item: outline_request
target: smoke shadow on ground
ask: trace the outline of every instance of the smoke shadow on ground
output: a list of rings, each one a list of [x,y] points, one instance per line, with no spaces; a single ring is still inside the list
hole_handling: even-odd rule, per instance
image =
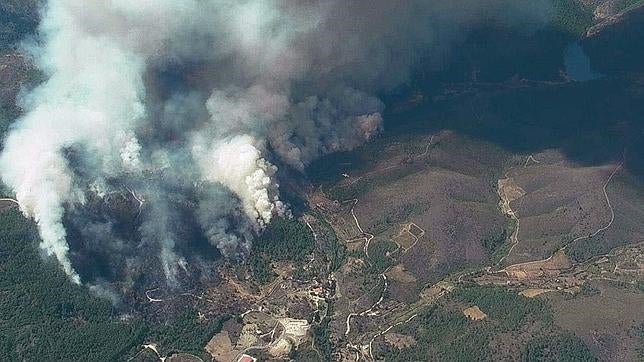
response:
[[[591,60],[591,66],[594,70],[604,73],[617,74],[629,72],[644,72],[644,27],[644,6],[639,7],[619,17],[617,21],[593,32],[593,34],[581,42],[582,47]]]
[[[98,198],[90,199],[84,207],[70,209],[65,212],[64,223],[70,248],[70,257],[83,282],[93,285],[105,282],[122,283],[125,289],[141,289],[162,286],[169,286],[181,289],[190,288],[213,271],[222,258],[218,249],[209,242],[196,216],[197,208],[185,195],[167,194],[167,207],[171,209],[174,216],[168,219],[171,225],[160,225],[159,233],[154,234],[152,238],[143,235],[142,228],[144,223],[162,223],[162,220],[155,221],[148,205],[142,206],[140,210],[136,201],[132,199],[128,192],[111,194],[105,199]],[[177,281],[168,280],[163,271],[162,251],[164,237],[174,239],[173,253],[185,261],[176,274]],[[161,231],[167,229],[168,236]]]
[[[452,129],[467,135],[496,143],[513,152],[530,153],[549,148],[560,148],[572,159],[585,164],[598,164],[620,159],[626,149],[625,167],[644,180],[644,102],[644,77],[641,60],[644,55],[644,36],[635,37],[644,30],[644,7],[627,15],[625,19],[580,42],[581,46],[590,58],[591,67],[607,77],[583,82],[566,81],[563,73],[565,49],[578,41],[573,34],[550,28],[528,36],[517,34],[498,35],[498,31],[486,32],[474,31],[454,59],[467,59],[464,64],[457,62],[438,72],[419,72],[419,82],[393,96],[386,96],[385,130],[391,135]],[[418,105],[397,107],[410,99],[411,89],[420,90],[424,100]],[[480,48],[488,51],[478,51],[479,57],[467,56]],[[501,49],[511,49],[515,54],[509,54]],[[468,78],[467,70],[475,71]]]
[[[468,94],[445,100],[436,100],[414,109],[398,114],[390,113],[385,117],[390,134],[433,132],[443,129],[451,129],[464,134],[496,143],[513,152],[530,153],[550,148],[559,148],[570,158],[584,164],[598,164],[621,159],[625,149],[627,153],[625,167],[640,178],[644,180],[644,160],[640,156],[644,150],[644,84],[637,80],[624,77],[613,77],[580,83],[573,82],[554,84],[541,83],[491,86],[487,89],[474,89]]]

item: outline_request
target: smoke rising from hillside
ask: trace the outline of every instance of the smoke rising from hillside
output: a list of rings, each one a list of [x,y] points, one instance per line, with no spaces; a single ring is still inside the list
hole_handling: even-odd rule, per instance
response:
[[[0,157],[1,178],[15,193],[24,214],[37,220],[44,250],[55,257],[74,282],[82,282],[72,262],[86,249],[97,250],[128,266],[137,263],[141,246],[154,250],[168,281],[187,268],[181,245],[187,242],[182,228],[183,210],[194,210],[192,217],[210,243],[229,258],[245,254],[254,236],[277,215],[288,216],[288,207],[279,199],[278,164],[302,171],[314,159],[329,152],[354,148],[381,133],[383,104],[376,95],[406,82],[417,62],[442,52],[476,22],[492,20],[509,26],[536,27],[548,18],[548,8],[538,1],[394,1],[167,0],[50,0],[44,10],[39,42],[28,47],[48,79],[22,99],[26,113],[12,128]],[[80,217],[80,210],[87,210],[127,189],[144,205],[135,228],[139,241],[127,242],[115,232],[116,218],[103,215]],[[75,251],[69,246],[65,218],[75,219],[85,242]]]

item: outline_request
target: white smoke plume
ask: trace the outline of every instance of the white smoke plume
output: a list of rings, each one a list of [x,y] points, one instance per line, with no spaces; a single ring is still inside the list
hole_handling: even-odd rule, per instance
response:
[[[353,148],[378,135],[383,127],[383,105],[376,95],[406,82],[419,60],[439,51],[476,21],[493,18],[508,25],[538,24],[548,17],[542,1],[486,0],[425,1],[277,0],[49,0],[45,6],[38,41],[27,48],[48,79],[22,99],[26,114],[12,126],[0,158],[0,175],[19,200],[22,212],[37,221],[44,251],[55,256],[74,283],[81,280],[72,263],[64,222],[66,213],[84,206],[89,198],[102,198],[130,186],[151,205],[138,229],[144,244],[159,243],[158,256],[167,278],[172,280],[185,263],[177,250],[182,242],[171,226],[179,216],[169,211],[173,202],[189,207],[193,201],[176,194],[208,194],[197,201],[196,217],[209,241],[227,256],[247,249],[251,239],[277,215],[288,215],[287,207],[280,199],[276,165],[284,164],[301,171],[312,161],[326,153]],[[125,249],[124,243],[114,244],[113,251]]]
[[[236,194],[243,201],[243,208],[247,217],[255,223],[260,228],[269,223],[274,214],[284,215],[286,211],[285,205],[279,200],[278,193],[279,186],[274,179],[277,168],[261,157],[261,152],[256,146],[256,141],[248,135],[240,135],[227,140],[216,140],[210,145],[201,145],[202,141],[193,147],[194,156],[199,164],[203,181],[210,182],[219,182]]]

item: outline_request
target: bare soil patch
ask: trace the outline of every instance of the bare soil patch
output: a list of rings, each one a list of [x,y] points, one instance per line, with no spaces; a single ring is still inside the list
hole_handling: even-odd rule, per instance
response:
[[[279,340],[268,349],[268,353],[272,356],[274,357],[281,358],[288,356],[292,348],[291,344],[287,339],[283,338]]]
[[[552,291],[551,289],[546,289],[530,288],[524,290],[519,293],[519,295],[529,298],[533,298],[545,293]]]
[[[421,238],[425,233],[425,231],[417,225],[413,223],[410,223],[408,229],[409,233],[413,235],[413,236],[417,238]]]
[[[487,318],[487,314],[484,313],[477,305],[470,307],[463,310],[463,314],[470,319],[474,321],[478,321],[483,320]]]
[[[529,279],[556,276],[560,274],[562,270],[569,269],[572,265],[571,261],[566,255],[564,251],[559,251],[550,258],[543,260],[517,264],[507,267],[504,271],[509,276],[518,279]]]
[[[395,235],[392,239],[398,244],[405,250],[410,248],[411,246],[415,244],[418,239],[410,231],[410,224],[403,224],[400,229],[397,235]]]
[[[284,328],[284,336],[290,338],[297,345],[305,338],[310,326],[307,320],[303,320],[290,318],[284,318],[279,321]]]
[[[518,186],[513,178],[506,178],[498,180],[497,185],[498,192],[500,199],[500,205],[501,211],[505,214],[511,214],[512,212],[510,205],[511,202],[523,197],[526,193],[520,186]]]
[[[220,362],[224,362],[231,361],[234,357],[236,353],[233,349],[232,342],[229,335],[227,331],[223,331],[213,336],[206,346],[205,349],[212,357],[215,361]]]

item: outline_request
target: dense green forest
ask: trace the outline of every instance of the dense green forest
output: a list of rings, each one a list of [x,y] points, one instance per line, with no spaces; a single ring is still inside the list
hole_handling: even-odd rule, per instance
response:
[[[15,47],[17,42],[21,40],[24,35],[33,33],[38,25],[39,17],[36,4],[40,0],[2,0],[0,3],[0,52],[8,48]]]
[[[562,31],[579,36],[593,24],[593,14],[590,7],[583,5],[581,2],[573,0],[551,0],[555,10],[554,26]]]
[[[507,229],[503,229],[502,231],[494,235],[489,236],[481,240],[481,244],[485,249],[489,255],[494,255],[498,249],[506,244],[509,235]]]
[[[481,325],[471,323],[460,313],[436,306],[431,306],[421,313],[413,322],[399,329],[399,333],[415,335],[416,343],[415,347],[405,349],[389,348],[386,354],[385,360],[398,361],[442,360],[447,361],[472,361],[481,360],[489,355],[487,344],[487,336]]]
[[[301,261],[314,250],[314,241],[313,236],[310,230],[304,223],[294,219],[275,218],[263,233],[259,239],[254,244],[253,249],[257,252],[265,254],[273,260],[286,260]]]
[[[195,311],[188,309],[176,319],[160,324],[147,323],[135,316],[126,319],[119,316],[109,301],[92,296],[86,288],[72,284],[51,258],[43,260],[39,254],[37,233],[34,225],[14,209],[0,214],[0,314],[0,361],[107,361],[120,360],[138,350],[142,343],[152,341],[159,344],[160,352],[181,351],[199,353],[206,341],[221,328],[221,319],[204,322],[198,322]]]
[[[521,360],[527,362],[538,362],[576,361],[581,362],[597,361],[597,358],[593,355],[585,344],[577,337],[569,333],[565,333],[560,335],[540,337],[529,342],[522,354]]]
[[[638,332],[640,344],[638,350],[637,348],[638,357],[642,360],[644,360],[644,323],[639,325]]]
[[[539,299],[535,298],[526,298],[517,294],[516,292],[500,287],[489,287],[474,286],[457,289],[449,298],[456,302],[479,306],[491,319],[497,322],[499,327],[504,330],[515,330],[525,323],[539,321],[545,324],[552,324],[552,312],[546,303]]]
[[[333,350],[330,341],[330,333],[329,324],[331,320],[327,315],[319,324],[315,324],[312,326],[313,342],[313,346],[315,346],[316,351],[321,355],[322,359],[326,361],[331,360]]]
[[[644,5],[644,0],[620,0],[622,1],[617,1],[615,5],[615,9],[618,11],[626,11],[631,10],[640,6]]]
[[[221,317],[206,321],[198,321],[196,311],[191,308],[187,308],[186,310],[173,320],[167,323],[149,325],[146,329],[145,341],[152,341],[157,344],[160,354],[164,355],[168,355],[174,352],[188,352],[208,358],[203,348],[211,338],[220,331],[227,316]]]
[[[391,253],[398,249],[397,245],[393,241],[387,240],[373,240],[369,245],[368,253],[369,253],[370,268],[372,273],[381,273],[393,264],[394,260],[390,257],[390,253]]]
[[[249,260],[250,267],[256,280],[261,284],[265,284],[271,281],[275,276],[270,265],[270,261],[303,261],[307,255],[311,254],[316,245],[312,234],[310,230],[304,223],[294,219],[276,218],[269,225],[259,238],[254,242]]]
[[[62,361],[83,360],[112,360],[135,347],[144,338],[146,331],[142,323],[136,321],[125,323],[115,321],[111,305],[108,301],[92,297],[84,288],[71,284],[53,260],[42,261],[37,250],[37,233],[33,224],[22,217],[18,211],[13,210],[0,214],[0,296],[0,328],[3,332],[1,360],[58,360]]]
[[[348,253],[345,243],[340,241],[331,225],[326,221],[322,215],[311,209],[311,213],[316,219],[318,236],[313,238],[315,243],[315,259],[320,258],[320,260],[328,266],[328,271],[336,271],[345,263]]]

